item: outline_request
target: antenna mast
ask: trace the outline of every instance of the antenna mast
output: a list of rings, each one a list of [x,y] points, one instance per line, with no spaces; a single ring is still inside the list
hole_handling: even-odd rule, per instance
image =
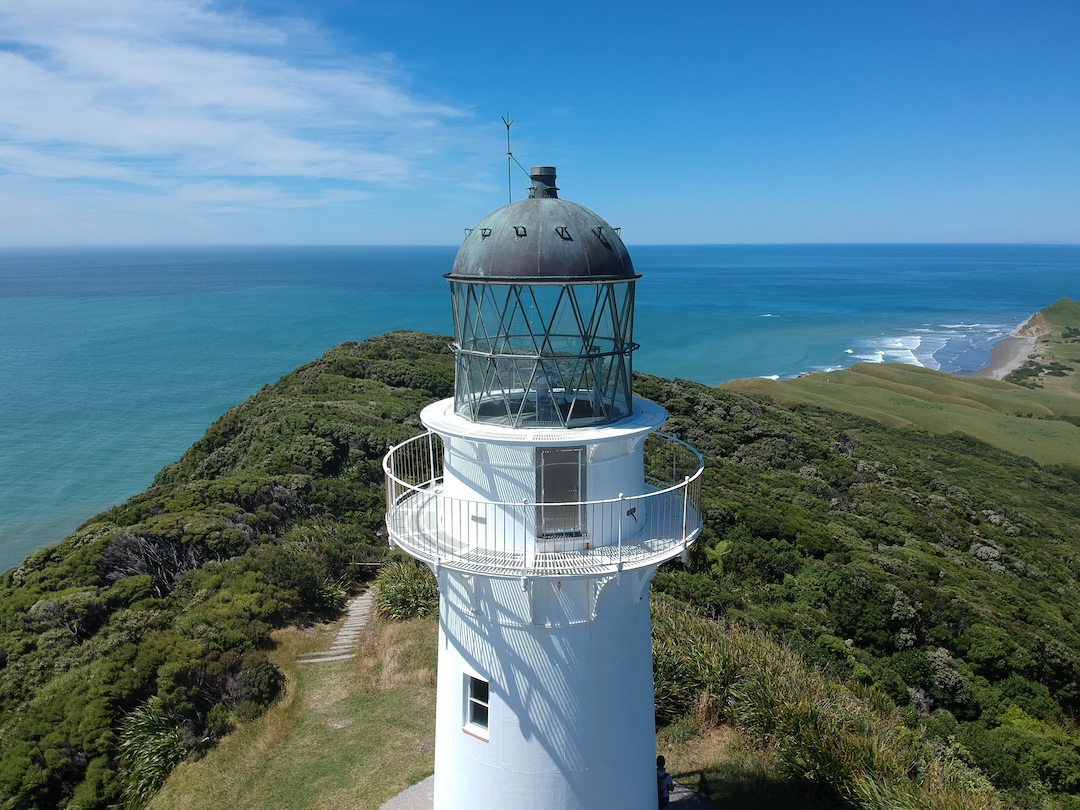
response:
[[[510,128],[516,119],[509,119],[509,112],[501,118],[506,127],[507,137],[508,178],[508,202],[512,202],[512,166],[513,158],[511,148]]]

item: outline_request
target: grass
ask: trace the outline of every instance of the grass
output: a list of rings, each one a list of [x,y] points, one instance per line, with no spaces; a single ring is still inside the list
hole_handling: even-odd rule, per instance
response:
[[[192,810],[210,807],[228,807],[232,810],[262,810],[267,807],[331,810],[371,810],[433,772],[435,671],[437,624],[433,618],[391,624],[374,619],[361,640],[356,659],[315,665],[295,665],[298,655],[329,648],[336,626],[318,626],[306,629],[291,628],[275,633],[276,650],[273,657],[289,679],[286,695],[257,721],[243,725],[201,760],[178,766],[149,807],[153,810]]]
[[[871,810],[991,808],[988,803],[956,801],[965,793],[935,779],[946,800],[923,805],[928,793],[911,783],[911,802],[896,793],[908,783],[903,745],[895,747],[887,710],[849,695],[847,688],[815,671],[761,633],[710,623],[662,600],[654,608],[654,632],[659,632],[660,666],[679,658],[690,691],[677,693],[690,701],[690,710],[658,733],[657,750],[668,757],[669,770],[679,782],[720,806],[750,810],[791,806],[820,810],[852,806],[839,799],[838,785],[857,783],[882,795],[861,805]],[[433,772],[434,713],[437,621],[434,617],[402,621],[372,620],[351,661],[312,665],[296,665],[296,659],[331,645],[336,624],[277,631],[274,658],[289,679],[285,696],[260,719],[241,727],[199,761],[179,765],[149,806],[153,810],[192,810],[210,807],[253,810],[266,808],[356,810],[375,808]]]
[[[305,666],[294,663],[307,653],[329,648],[338,625],[291,628],[276,632],[273,658],[289,679],[285,696],[257,721],[245,724],[199,761],[184,763],[175,770],[149,806],[150,810],[194,810],[209,807],[228,807],[232,810],[262,810],[266,808],[355,810],[375,808],[433,772],[434,704],[437,622],[435,618],[390,621],[373,617],[352,661]],[[835,800],[809,781],[787,777],[776,755],[733,727],[717,725],[715,717],[688,716],[658,733],[657,750],[668,755],[670,771],[680,783],[722,806],[753,810],[789,805],[821,810],[836,806]]]
[[[893,427],[911,427],[943,434],[962,432],[1015,455],[1029,457],[1044,465],[1073,464],[1080,455],[1080,428],[1066,419],[1080,419],[1080,398],[1069,394],[1030,390],[1021,386],[991,380],[962,378],[914,366],[862,363],[843,371],[813,373],[781,382],[760,379],[732,381],[721,386],[750,396],[764,395],[783,405],[802,404],[859,415]]]

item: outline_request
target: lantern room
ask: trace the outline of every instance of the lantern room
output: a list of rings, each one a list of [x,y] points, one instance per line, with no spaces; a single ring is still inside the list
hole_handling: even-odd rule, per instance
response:
[[[448,277],[451,284],[457,362],[455,412],[470,421],[518,427],[574,427],[609,424],[628,415],[632,407],[631,374],[632,370],[634,294],[637,276],[618,232],[588,208],[558,198],[554,167],[534,167],[529,198],[500,208],[470,230]]]

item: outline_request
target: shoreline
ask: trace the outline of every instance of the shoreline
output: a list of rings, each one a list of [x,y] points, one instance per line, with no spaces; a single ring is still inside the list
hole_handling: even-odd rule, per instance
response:
[[[1018,326],[1010,336],[1000,340],[992,346],[990,362],[987,366],[965,376],[973,378],[986,378],[1000,381],[1027,362],[1038,358],[1038,339],[1052,331],[1040,312],[1036,312]]]
[[[971,378],[986,378],[1000,381],[1036,356],[1037,337],[1019,336],[1015,335],[1001,339],[992,346],[990,363],[985,367],[964,376]]]

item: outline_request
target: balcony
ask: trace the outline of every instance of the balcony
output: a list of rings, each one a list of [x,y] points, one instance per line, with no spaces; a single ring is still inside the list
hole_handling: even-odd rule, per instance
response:
[[[682,553],[700,534],[703,459],[697,451],[675,437],[657,433],[649,436],[645,448],[645,493],[613,499],[567,503],[499,502],[464,500],[443,493],[443,446],[437,434],[427,432],[391,449],[383,461],[387,484],[387,526],[391,544],[428,564],[493,576],[544,577],[598,576],[661,563]],[[575,531],[559,534],[538,531],[550,509],[581,516]]]

